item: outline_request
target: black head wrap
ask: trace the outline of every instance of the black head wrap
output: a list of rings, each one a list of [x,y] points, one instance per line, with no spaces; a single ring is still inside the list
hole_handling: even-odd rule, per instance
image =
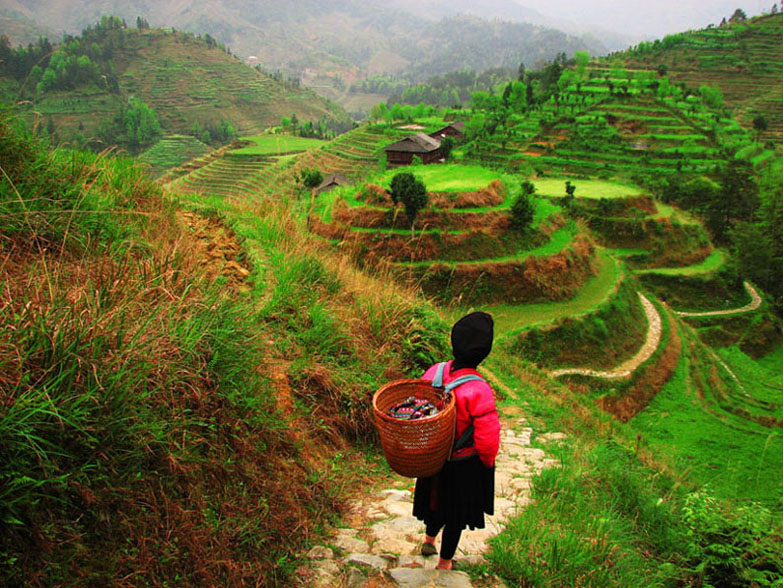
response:
[[[475,312],[465,316],[455,323],[451,332],[451,340],[454,357],[454,361],[452,365],[452,370],[468,367],[475,368],[489,355],[492,347],[494,322],[490,314],[482,312]]]

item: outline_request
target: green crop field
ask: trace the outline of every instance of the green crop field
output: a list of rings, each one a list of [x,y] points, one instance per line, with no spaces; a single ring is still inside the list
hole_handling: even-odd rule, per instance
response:
[[[611,199],[635,197],[641,196],[644,192],[639,187],[609,181],[590,179],[556,178],[546,178],[534,179],[534,184],[539,195],[551,197],[565,197],[565,181],[570,181],[576,188],[574,195],[578,198],[598,199],[603,198]]]
[[[266,134],[256,136],[242,137],[241,140],[253,143],[253,145],[240,148],[232,151],[232,153],[251,155],[281,155],[305,151],[326,144],[323,140],[285,135]]]
[[[497,263],[517,261],[521,261],[529,257],[542,257],[558,253],[564,249],[573,239],[577,230],[576,226],[574,222],[569,223],[553,232],[548,242],[535,248],[511,255],[497,257],[471,261],[467,263],[435,260],[414,262],[399,262],[399,265],[410,267],[425,267],[430,265],[434,262],[445,264],[453,267],[463,265],[472,265],[476,263]]]
[[[203,156],[210,151],[209,147],[192,136],[184,135],[172,135],[163,138],[157,143],[139,156],[139,160],[149,165],[154,175],[159,174],[166,170],[180,165],[195,158]]]
[[[501,180],[505,177],[498,172],[480,166],[453,164],[449,165],[437,165],[419,166],[407,169],[397,169],[389,171],[381,177],[379,183],[388,188],[393,176],[402,171],[411,171],[418,178],[423,181],[428,191],[433,192],[466,192],[479,190],[486,187],[495,180]]]

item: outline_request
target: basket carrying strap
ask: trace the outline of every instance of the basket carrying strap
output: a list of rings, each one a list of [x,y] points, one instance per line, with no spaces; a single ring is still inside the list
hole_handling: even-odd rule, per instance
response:
[[[462,384],[473,381],[486,381],[478,375],[473,374],[462,376],[452,381],[444,387],[443,380],[446,364],[447,363],[443,362],[438,364],[433,382],[433,387],[439,388],[443,387],[447,395]],[[471,422],[467,429],[463,433],[455,442],[452,451],[457,451],[472,444],[472,440],[474,429],[473,422]]]

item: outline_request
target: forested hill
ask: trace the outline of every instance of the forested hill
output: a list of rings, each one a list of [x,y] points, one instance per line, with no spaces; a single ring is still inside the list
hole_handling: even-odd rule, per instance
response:
[[[97,147],[116,144],[135,150],[152,143],[158,136],[175,133],[193,134],[210,142],[219,142],[239,133],[254,134],[295,114],[298,120],[320,122],[320,126],[343,130],[352,124],[340,107],[295,84],[288,84],[245,64],[209,35],[201,37],[168,29],[149,29],[141,18],[136,24],[142,28],[126,27],[120,19],[103,17],[99,23],[86,29],[77,37],[66,35],[58,46],[43,40],[25,49],[14,49],[6,38],[0,45],[0,90],[7,101],[20,103],[23,114],[61,140],[71,140],[76,144]]]
[[[641,43],[632,49],[614,56],[624,60],[630,68],[657,69],[668,76],[670,80],[684,83],[695,90],[704,85],[721,89],[725,103],[746,127],[757,129],[760,139],[783,143],[783,65],[781,59],[783,44],[783,12],[747,19],[739,9],[729,22],[717,27],[671,35],[651,43]]]

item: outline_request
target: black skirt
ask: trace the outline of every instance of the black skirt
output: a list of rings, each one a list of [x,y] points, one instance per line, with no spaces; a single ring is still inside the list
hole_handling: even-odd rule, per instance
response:
[[[444,524],[452,529],[477,528],[484,528],[484,514],[494,515],[494,467],[490,468],[485,467],[477,455],[468,459],[456,461],[448,461],[440,473],[433,477],[417,479],[414,497],[413,515],[426,523]]]

